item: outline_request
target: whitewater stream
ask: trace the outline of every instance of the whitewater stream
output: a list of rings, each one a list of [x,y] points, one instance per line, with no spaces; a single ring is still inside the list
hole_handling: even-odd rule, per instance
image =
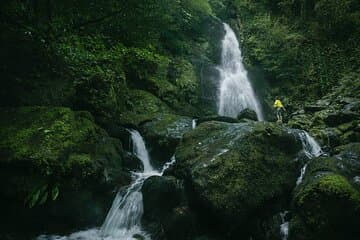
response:
[[[217,67],[220,73],[220,84],[218,100],[218,115],[236,118],[241,111],[247,108],[254,110],[256,112],[258,120],[262,121],[264,118],[262,113],[260,104],[257,99],[248,77],[248,73],[243,64],[243,59],[239,44],[239,43],[233,30],[224,22],[225,34],[224,38],[222,41],[222,51],[221,66]]]
[[[48,235],[42,235],[37,238],[37,240],[133,240],[137,239],[136,236],[143,237],[139,239],[149,240],[151,239],[149,234],[144,231],[141,226],[141,220],[143,213],[143,200],[141,190],[142,185],[146,179],[152,176],[162,176],[165,170],[175,162],[175,157],[172,157],[171,161],[167,162],[163,167],[161,171],[154,169],[151,165],[150,158],[143,139],[138,131],[134,130],[129,130],[133,147],[133,153],[140,159],[145,169],[141,172],[132,172],[133,182],[125,191],[119,191],[116,196],[104,222],[101,228],[95,228],[74,233],[68,236]]]
[[[302,131],[297,132],[298,135],[301,141],[304,152],[306,156],[309,160],[313,159],[313,158],[321,156],[323,152],[320,146],[313,137],[309,135],[306,131],[300,130]],[[285,212],[280,213],[281,220],[280,229],[280,233],[282,240],[286,240],[288,239],[289,231],[289,221],[286,221],[286,216],[289,212],[287,211],[283,211]],[[307,162],[301,169],[299,177],[297,178],[296,185],[298,185],[302,183],[306,170],[307,164]]]

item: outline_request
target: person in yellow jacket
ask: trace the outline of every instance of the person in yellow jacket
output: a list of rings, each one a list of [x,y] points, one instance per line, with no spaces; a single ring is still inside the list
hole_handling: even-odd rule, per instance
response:
[[[277,95],[275,99],[274,105],[273,105],[276,110],[277,120],[278,123],[282,123],[282,112],[286,110],[281,101],[280,100],[280,99]]]

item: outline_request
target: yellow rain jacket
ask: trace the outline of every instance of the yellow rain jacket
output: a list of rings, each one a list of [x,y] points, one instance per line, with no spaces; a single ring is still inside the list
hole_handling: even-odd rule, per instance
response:
[[[279,100],[275,100],[274,105],[275,108],[283,108],[284,107],[281,101]]]

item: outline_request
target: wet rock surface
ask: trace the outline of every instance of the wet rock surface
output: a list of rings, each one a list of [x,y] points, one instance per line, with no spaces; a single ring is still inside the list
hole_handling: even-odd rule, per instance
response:
[[[177,177],[184,178],[186,190],[190,204],[209,225],[215,224],[217,228],[227,232],[232,236],[237,234],[248,235],[250,230],[242,227],[240,231],[240,225],[250,226],[251,218],[260,217],[257,212],[262,211],[261,218],[269,214],[274,214],[289,197],[292,189],[294,187],[299,168],[298,164],[293,160],[302,146],[292,133],[277,124],[252,122],[233,124],[221,122],[206,122],[198,126],[194,131],[187,133],[176,151],[176,162],[174,173]]]
[[[189,117],[181,116],[170,114],[160,114],[150,121],[148,121],[141,125],[142,132],[148,144],[151,156],[157,166],[161,166],[170,159],[174,152],[176,147],[180,141],[184,133],[189,132],[192,128],[192,119]]]
[[[354,143],[343,146],[337,148],[338,153],[332,157],[322,157],[314,159],[308,164],[303,182],[296,188],[293,201],[294,205],[294,216],[290,222],[290,239],[355,239],[359,236],[360,206],[360,188],[356,180],[360,173],[359,169],[360,160],[359,143]]]

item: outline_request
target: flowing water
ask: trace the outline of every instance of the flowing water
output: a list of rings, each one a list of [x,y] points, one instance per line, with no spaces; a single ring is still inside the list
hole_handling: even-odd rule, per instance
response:
[[[286,216],[288,213],[288,211],[283,211],[285,212],[280,213],[281,221],[280,229],[280,233],[282,238],[282,240],[287,240],[289,232],[289,222],[285,220]]]
[[[225,32],[225,36],[222,42],[222,61],[221,66],[218,67],[221,76],[218,100],[218,114],[224,116],[232,117],[236,118],[241,111],[247,108],[254,110],[256,112],[258,120],[262,121],[264,119],[259,102],[256,98],[254,91],[249,80],[247,71],[242,62],[243,60],[241,51],[239,45],[239,43],[233,30],[228,25],[224,23]]]
[[[300,131],[299,134],[300,139],[302,143],[306,156],[310,159],[314,157],[317,157],[323,154],[323,152],[320,146],[313,137],[312,137],[305,131]]]
[[[305,131],[301,131],[298,133],[303,146],[303,150],[304,150],[306,156],[310,159],[317,157],[323,154],[323,152],[320,146],[313,137],[312,137]],[[299,176],[296,182],[296,186],[297,185],[301,184],[302,181],[306,171],[307,166],[307,162],[302,168]]]
[[[155,170],[151,165],[149,155],[145,145],[145,142],[137,130],[129,130],[133,146],[133,153],[140,159],[143,164],[144,168],[143,172],[133,172],[133,182],[124,192],[119,191],[116,196],[104,222],[100,229],[96,228],[74,233],[68,236],[44,235],[39,236],[36,240],[135,240],[134,235],[142,236],[141,239],[150,240],[150,235],[141,229],[141,218],[143,214],[143,202],[141,188],[145,180],[151,176],[161,176],[167,168],[175,162],[175,157],[172,157],[171,161],[164,165],[161,171]]]
[[[196,119],[192,119],[192,129],[195,129],[197,124],[197,123]]]
[[[313,137],[310,136],[307,132],[302,130],[303,131],[297,132],[297,133],[300,139],[306,156],[310,159],[317,157],[323,154],[323,152],[320,146]],[[282,240],[286,240],[288,239],[289,231],[289,222],[285,221],[285,217],[288,213],[288,211],[283,211],[285,212],[280,213],[281,219],[280,232]],[[306,170],[307,166],[307,162],[301,169],[300,176],[297,178],[296,185],[298,185],[302,183]]]

